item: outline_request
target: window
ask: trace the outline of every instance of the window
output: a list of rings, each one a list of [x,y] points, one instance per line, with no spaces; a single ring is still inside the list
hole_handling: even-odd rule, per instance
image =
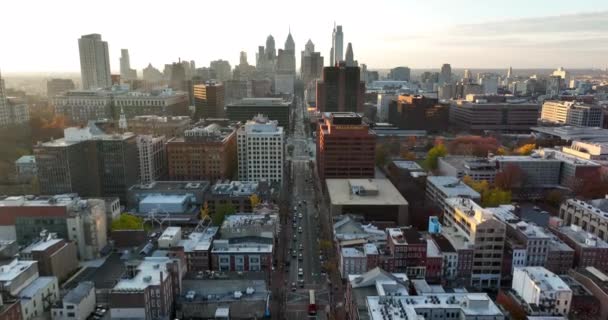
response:
[[[68,315],[66,316],[71,317],[75,317],[75,313],[74,312],[70,312],[66,314]]]

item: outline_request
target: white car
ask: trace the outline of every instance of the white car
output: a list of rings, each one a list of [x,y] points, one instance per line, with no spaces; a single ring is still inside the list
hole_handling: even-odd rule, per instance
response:
[[[303,270],[304,269],[300,268],[298,270],[298,276],[303,276]]]
[[[299,213],[298,216],[300,219],[304,217],[303,216],[302,213]]]
[[[298,227],[298,233],[302,233],[302,227]]]

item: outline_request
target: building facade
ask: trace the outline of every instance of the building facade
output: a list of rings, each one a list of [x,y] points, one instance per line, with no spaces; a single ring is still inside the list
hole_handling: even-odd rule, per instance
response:
[[[360,80],[360,68],[346,66],[342,64],[335,66],[323,68],[322,81],[317,81],[316,98],[316,103],[317,109],[321,112],[363,112],[364,97],[365,91],[365,83]]]
[[[534,103],[530,103],[524,100],[508,100],[503,96],[468,95],[466,100],[460,100],[454,101],[450,107],[450,123],[461,128],[474,131],[493,130],[497,131],[520,132],[529,132],[530,128],[536,125],[539,114],[540,105]]]
[[[543,103],[540,121],[576,126],[602,127],[603,121],[603,110],[600,105],[583,104],[573,101],[547,101]]]
[[[160,179],[165,175],[167,159],[166,146],[167,139],[163,136],[138,135],[136,139],[137,143],[139,164],[139,181],[143,184],[148,184]]]
[[[194,102],[196,112],[195,119],[206,118],[221,118],[225,117],[224,103],[225,95],[225,89],[223,84],[215,83],[209,83],[205,84],[197,84],[193,86]]]
[[[227,116],[230,120],[244,123],[259,115],[267,116],[271,120],[278,121],[278,125],[284,128],[289,128],[291,122],[290,117],[291,103],[285,101],[281,98],[246,98],[236,103],[228,105],[226,108]]]
[[[83,35],[78,41],[80,59],[82,86],[84,90],[110,87],[112,84],[110,75],[111,75],[109,56],[108,43],[102,39],[100,34],[91,34],[87,35]]]
[[[278,121],[274,120],[269,120],[267,116],[258,115],[248,122],[238,130],[237,135],[238,157],[238,165],[239,179],[247,181],[258,181],[263,179],[272,182],[281,183],[283,178],[284,142],[285,136],[283,128],[279,126]]]

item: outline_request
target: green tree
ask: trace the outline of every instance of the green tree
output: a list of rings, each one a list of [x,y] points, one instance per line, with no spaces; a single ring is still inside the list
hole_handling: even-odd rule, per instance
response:
[[[252,208],[255,208],[261,201],[260,197],[256,194],[252,194],[249,198],[250,202]]]
[[[432,148],[428,151],[426,159],[424,160],[424,164],[426,168],[430,170],[434,170],[437,169],[438,163],[438,158],[443,157],[447,155],[447,150],[444,144],[438,144]]]
[[[226,203],[224,203],[217,206],[212,218],[213,224],[219,226],[222,224],[224,219],[226,215],[230,215],[236,213],[236,209],[232,204]]]
[[[122,213],[118,219],[112,221],[111,230],[140,230],[144,229],[144,223],[142,218],[126,213]]]
[[[389,157],[389,153],[388,148],[383,144],[381,144],[376,146],[376,157],[375,155],[376,166],[383,167],[387,162]]]

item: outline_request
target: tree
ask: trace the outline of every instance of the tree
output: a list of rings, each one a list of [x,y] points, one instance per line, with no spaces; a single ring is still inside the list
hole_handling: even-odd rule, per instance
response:
[[[496,207],[502,204],[511,204],[511,191],[503,190],[497,188],[493,188],[487,190],[482,193],[482,206],[487,207]]]
[[[488,191],[490,188],[490,186],[487,180],[476,181],[474,180],[469,176],[464,176],[466,177],[463,177],[462,181],[476,191],[481,194],[484,192]]]
[[[516,153],[520,155],[529,155],[535,150],[536,146],[536,144],[532,144],[534,143],[530,144],[525,144],[516,149],[515,152]]]
[[[426,159],[424,160],[424,164],[426,168],[430,170],[434,170],[437,169],[438,163],[438,159],[439,157],[443,157],[447,155],[447,150],[444,144],[438,144],[432,148],[428,151]]]
[[[523,177],[523,173],[521,169],[513,164],[505,166],[500,172],[496,174],[494,185],[503,190],[509,190],[513,188],[520,187],[522,182]]]
[[[497,153],[499,143],[496,139],[492,137],[470,136],[462,136],[458,137],[449,143],[448,148],[450,154],[463,155],[472,155],[480,157],[484,157],[488,155],[488,153]]]
[[[111,230],[140,230],[144,229],[144,224],[143,219],[134,215],[126,213],[122,213],[118,219],[113,220],[111,226]]]
[[[509,150],[506,148],[502,146],[498,148],[496,152],[497,155],[507,155],[509,154]]]
[[[252,208],[254,208],[259,205],[261,201],[259,196],[258,195],[254,193],[249,197],[250,203]]]
[[[563,200],[564,196],[562,192],[554,189],[548,192],[547,193],[545,197],[546,203],[555,208],[558,208]]]
[[[329,240],[321,240],[319,243],[319,248],[322,250],[330,250],[332,246],[332,242]]]
[[[236,208],[232,205],[228,203],[222,203],[216,207],[215,213],[214,213],[212,218],[213,222],[214,225],[221,226],[226,215],[230,215],[236,213]]]
[[[208,217],[209,217],[209,210],[207,201],[205,201],[203,206],[200,211],[200,215],[199,219],[203,220],[204,219]]]

